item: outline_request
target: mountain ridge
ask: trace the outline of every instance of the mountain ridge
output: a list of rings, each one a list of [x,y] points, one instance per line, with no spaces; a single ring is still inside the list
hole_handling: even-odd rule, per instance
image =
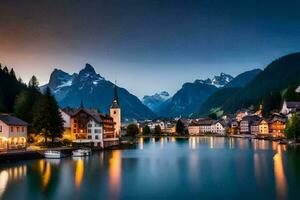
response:
[[[87,63],[84,68],[80,70],[78,74],[74,73],[71,75],[61,70],[56,69],[52,72],[50,76],[49,83],[45,85],[40,87],[43,91],[48,85],[56,99],[61,107],[78,107],[82,99],[86,107],[91,107],[99,109],[103,112],[108,113],[114,93],[113,93],[115,85],[111,82],[107,80],[99,74],[97,74],[93,66]],[[156,115],[137,98],[137,97],[130,93],[124,88],[118,86],[118,91],[120,100],[122,116],[122,121],[130,121],[146,119],[153,119]]]

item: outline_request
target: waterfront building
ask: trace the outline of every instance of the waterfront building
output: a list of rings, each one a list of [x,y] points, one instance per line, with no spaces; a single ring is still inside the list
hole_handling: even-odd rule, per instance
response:
[[[2,150],[17,149],[26,148],[27,138],[28,123],[27,123],[20,119],[16,117],[10,115],[4,114],[0,114],[0,151]]]
[[[259,136],[257,135],[265,136],[269,135],[269,127],[268,123],[265,119],[261,119],[257,121],[254,121],[251,125],[251,134],[254,135]]]
[[[214,133],[222,135],[225,135],[226,133],[226,125],[225,121],[219,120],[218,121],[214,121],[211,126],[211,132]]]
[[[240,122],[240,134],[251,134],[251,124],[256,121],[259,121],[260,119],[260,117],[256,115],[246,115],[248,116],[244,116]]]
[[[286,126],[287,120],[287,118],[281,114],[275,113],[272,115],[271,115],[268,122],[269,126],[269,130],[270,134],[274,137],[285,137],[284,131]]]
[[[65,130],[63,136],[65,138],[69,139],[75,143],[87,143],[91,144],[96,147],[101,147],[101,148],[113,145],[119,144],[119,139],[121,132],[121,109],[119,105],[119,101],[117,91],[117,86],[115,86],[115,90],[114,97],[112,103],[110,107],[110,115],[106,115],[101,113],[96,109],[90,109],[84,108],[82,101],[78,109],[68,108],[60,109],[63,119],[65,120],[64,125]]]
[[[188,131],[189,135],[199,135],[200,133],[200,126],[196,121],[192,121],[188,126]]]

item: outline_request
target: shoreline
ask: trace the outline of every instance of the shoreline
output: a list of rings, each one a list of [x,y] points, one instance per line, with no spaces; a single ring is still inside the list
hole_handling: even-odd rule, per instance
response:
[[[58,147],[54,148],[45,148],[37,150],[24,150],[16,151],[0,152],[0,164],[11,163],[30,160],[43,159],[44,157],[43,153],[48,150],[57,150],[67,154],[70,155],[73,153],[71,152],[77,148],[74,147]],[[300,145],[300,143],[290,143],[287,141],[288,140],[275,138],[276,139],[259,137],[251,135],[224,135],[206,134],[203,134],[199,135],[189,135],[185,136],[175,135],[139,135],[138,134],[137,139],[142,138],[153,138],[170,137],[174,137],[178,139],[187,139],[191,137],[213,137],[236,138],[249,139],[266,140],[272,142],[278,142],[281,144],[292,146],[296,146]],[[136,142],[124,141],[123,143],[105,148],[101,149],[96,148],[92,149],[94,153],[95,152],[118,150],[132,149],[136,147]]]

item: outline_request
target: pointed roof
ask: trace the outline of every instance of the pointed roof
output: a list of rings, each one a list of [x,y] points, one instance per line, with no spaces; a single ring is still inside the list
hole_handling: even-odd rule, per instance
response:
[[[118,89],[115,81],[114,90],[114,97],[112,103],[111,108],[120,108],[119,104],[118,91],[117,92]]]

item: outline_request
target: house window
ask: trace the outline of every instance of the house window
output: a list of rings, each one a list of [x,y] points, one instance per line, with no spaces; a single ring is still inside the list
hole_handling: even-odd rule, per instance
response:
[[[73,133],[76,133],[76,129],[75,130],[74,128]]]
[[[25,132],[25,130],[23,126],[21,129],[22,132]]]
[[[92,136],[90,135],[88,135],[88,139],[92,139]]]
[[[15,131],[14,130],[12,126],[10,129],[11,129],[11,132]]]
[[[92,124],[90,123],[89,122],[88,127],[92,127]]]
[[[0,132],[2,132],[2,126],[0,126]]]
[[[94,132],[97,133],[101,133],[101,129],[95,129]]]
[[[90,129],[88,129],[88,133],[92,133],[92,130]]]
[[[19,132],[19,127],[17,127],[17,132]]]
[[[95,139],[98,140],[99,136],[98,138],[98,135],[95,135]]]

